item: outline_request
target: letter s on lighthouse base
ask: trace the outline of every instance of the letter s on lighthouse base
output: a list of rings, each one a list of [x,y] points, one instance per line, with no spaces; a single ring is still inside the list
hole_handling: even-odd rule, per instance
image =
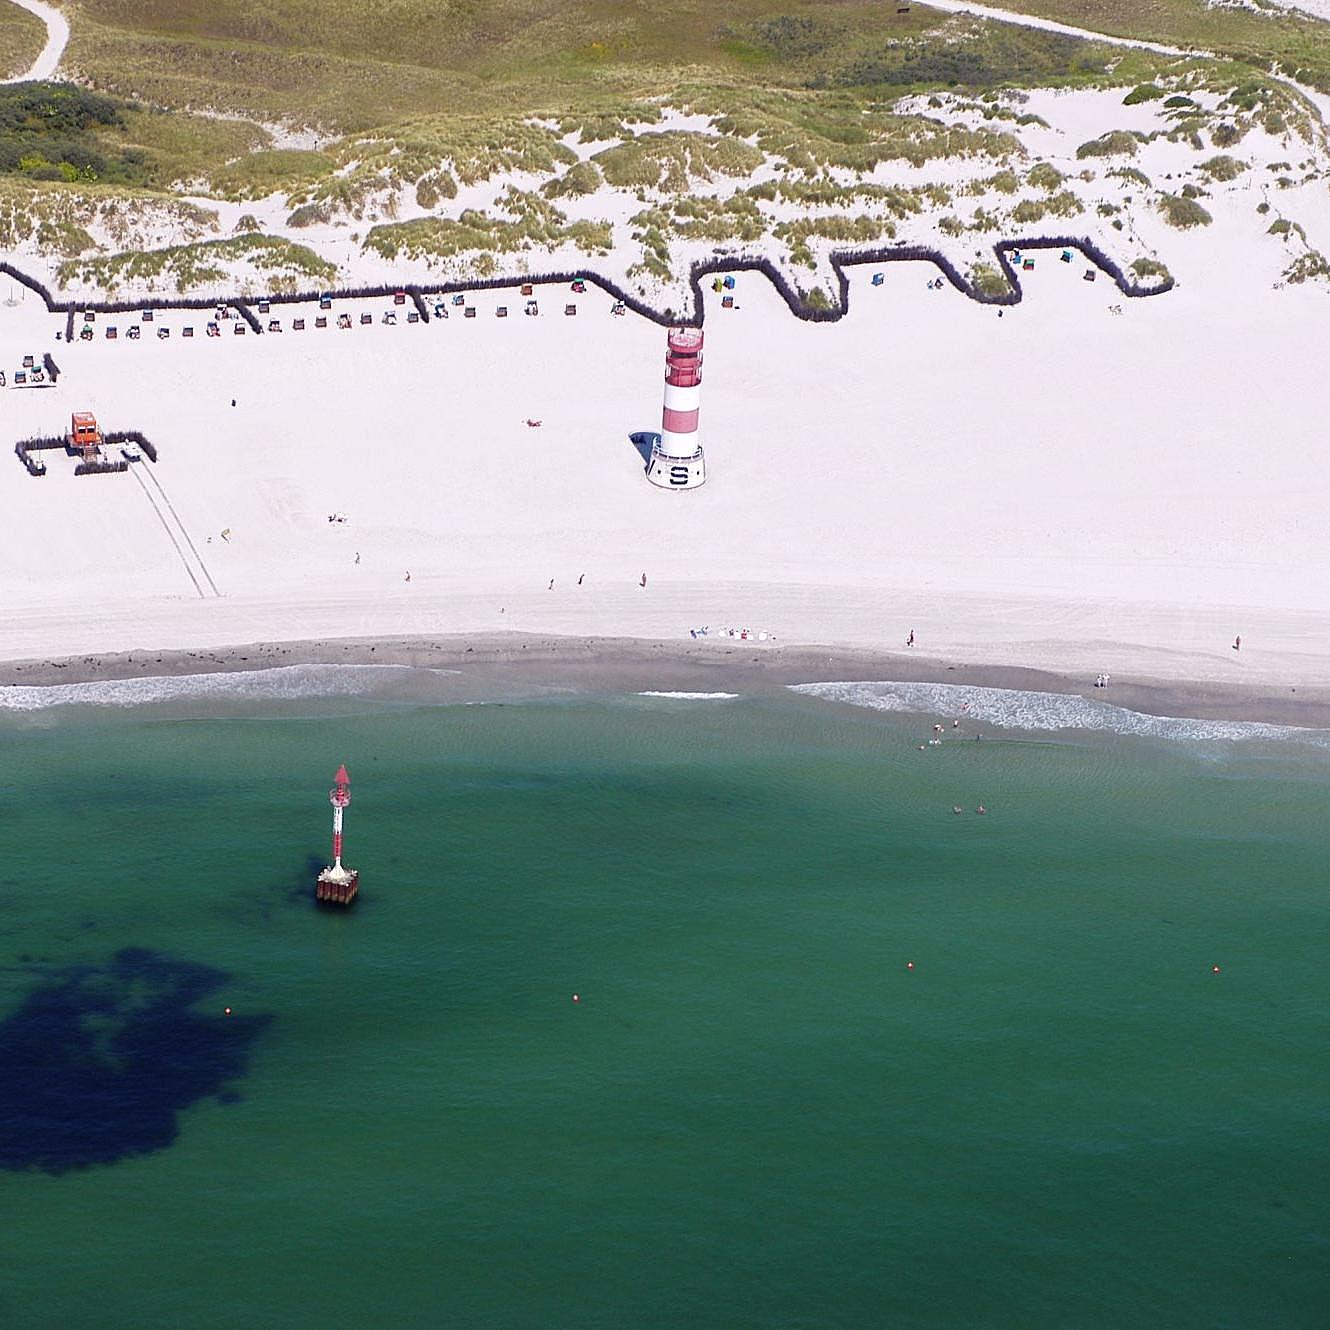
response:
[[[646,474],[649,481],[660,488],[674,490],[692,490],[700,487],[706,480],[705,460],[702,448],[698,446],[690,455],[684,456],[664,451],[661,435],[651,435],[652,445],[649,459],[646,465]]]

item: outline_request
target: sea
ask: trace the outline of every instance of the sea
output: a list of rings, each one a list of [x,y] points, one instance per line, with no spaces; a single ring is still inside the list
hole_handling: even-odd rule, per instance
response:
[[[1081,698],[905,683],[828,683],[748,694],[507,691],[466,673],[295,666],[288,670],[0,691],[0,1324],[7,1328],[526,1327],[1323,1327],[1330,1317],[1330,736],[1320,732],[1152,718]],[[361,872],[361,897],[349,911],[315,907],[313,878],[329,858],[330,778],[343,761],[352,775],[344,858]]]

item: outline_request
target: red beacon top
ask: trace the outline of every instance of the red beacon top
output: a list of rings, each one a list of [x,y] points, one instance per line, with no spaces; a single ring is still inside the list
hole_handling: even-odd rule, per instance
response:
[[[330,791],[330,802],[336,807],[345,807],[349,805],[351,798],[349,787],[350,779],[345,764],[341,764],[335,776],[335,788]]]

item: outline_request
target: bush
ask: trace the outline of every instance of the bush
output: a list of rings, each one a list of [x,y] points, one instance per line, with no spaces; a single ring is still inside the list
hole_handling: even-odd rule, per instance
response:
[[[1248,169],[1246,163],[1227,155],[1222,154],[1211,158],[1202,164],[1200,169],[1210,175],[1212,179],[1220,181],[1231,181]]]
[[[1139,277],[1156,277],[1166,280],[1170,277],[1169,271],[1165,265],[1153,258],[1143,257],[1135,260],[1130,266],[1133,273]]]
[[[1169,225],[1179,229],[1186,229],[1211,224],[1212,218],[1208,211],[1194,200],[1166,193],[1161,195],[1158,201],[1158,210]]]
[[[1164,90],[1153,84],[1141,84],[1130,91],[1123,99],[1123,105],[1133,105],[1152,100],[1156,100],[1164,97]]]
[[[1129,131],[1109,131],[1097,138],[1079,146],[1076,153],[1078,159],[1102,156],[1125,155],[1135,155],[1138,149],[1139,139]]]

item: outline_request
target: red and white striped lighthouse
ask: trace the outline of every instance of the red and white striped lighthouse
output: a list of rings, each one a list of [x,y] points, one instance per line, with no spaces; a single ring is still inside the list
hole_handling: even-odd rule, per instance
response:
[[[335,785],[330,792],[329,799],[333,809],[333,864],[320,873],[316,887],[316,899],[343,905],[349,905],[358,892],[358,870],[344,868],[341,861],[343,838],[343,812],[351,803],[350,781],[346,766],[341,764],[334,778]]]
[[[674,489],[696,488],[705,481],[705,463],[698,434],[703,338],[701,328],[672,328],[668,334],[662,431],[654,443],[647,471],[648,479],[658,486]]]

